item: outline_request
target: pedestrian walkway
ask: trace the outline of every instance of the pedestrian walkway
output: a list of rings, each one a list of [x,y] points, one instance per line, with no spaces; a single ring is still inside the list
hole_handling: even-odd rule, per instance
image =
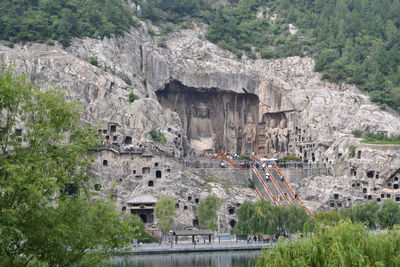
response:
[[[137,255],[150,254],[164,254],[168,253],[191,252],[200,252],[223,251],[229,251],[252,250],[260,250],[271,246],[271,242],[255,242],[249,243],[246,241],[228,241],[230,242],[212,243],[204,243],[200,242],[196,244],[189,243],[173,245],[169,244],[161,244],[163,245],[153,243],[151,244],[146,244],[122,251],[116,254],[133,254]]]

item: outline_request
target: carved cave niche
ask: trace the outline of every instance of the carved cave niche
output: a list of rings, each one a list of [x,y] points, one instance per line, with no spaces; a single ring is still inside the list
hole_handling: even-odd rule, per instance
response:
[[[117,129],[117,126],[115,124],[111,124],[113,125],[110,125],[110,133],[115,133]]]
[[[196,151],[215,152],[228,152],[239,153],[254,152],[256,145],[256,134],[259,110],[259,100],[256,95],[249,93],[237,93],[229,91],[220,90],[216,88],[187,88],[178,81],[172,81],[156,92],[157,97],[162,106],[177,112],[181,120],[189,142],[190,148]]]
[[[373,171],[368,171],[367,173],[367,177],[370,178],[374,178],[375,174],[375,172]]]
[[[367,193],[367,188],[363,188],[363,192],[364,194]]]
[[[267,143],[267,147],[266,152],[267,154],[274,153],[284,153],[289,151],[290,132],[288,128],[289,120],[284,112],[270,112],[264,114],[261,121],[265,123],[265,132]]]
[[[229,214],[231,215],[235,214],[235,208],[233,207],[229,207],[228,210]]]
[[[100,184],[95,184],[94,187],[95,191],[100,191],[102,187],[102,185]]]
[[[132,137],[130,136],[126,136],[124,141],[124,145],[125,144],[129,145],[132,144]]]

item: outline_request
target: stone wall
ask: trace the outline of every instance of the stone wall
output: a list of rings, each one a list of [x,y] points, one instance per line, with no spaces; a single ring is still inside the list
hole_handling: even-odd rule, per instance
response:
[[[319,175],[329,175],[330,171],[328,168],[298,168],[288,169],[282,168],[280,169],[282,173],[287,179],[287,180],[290,184],[294,182],[298,179],[305,179],[312,176]]]
[[[219,183],[223,183],[230,186],[241,187],[248,187],[250,181],[252,176],[251,169],[235,169],[219,168],[221,169],[213,168],[200,168],[198,169],[194,168],[190,170],[195,174],[201,177],[207,177],[212,179],[215,178]]]

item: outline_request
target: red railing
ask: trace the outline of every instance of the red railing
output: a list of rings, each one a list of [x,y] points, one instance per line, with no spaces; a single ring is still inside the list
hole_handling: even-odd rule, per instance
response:
[[[284,182],[287,187],[291,193],[294,198],[306,209],[307,213],[311,216],[313,216],[311,212],[306,206],[304,202],[303,202],[299,196],[297,196],[297,199],[294,192],[289,184],[286,180],[287,179],[283,179]],[[282,174],[280,170],[275,163],[273,166],[276,170],[281,177],[282,175]]]
[[[255,166],[253,164],[253,172],[254,170],[256,174],[259,179],[263,185],[271,199],[272,199],[279,207],[280,203],[276,198],[271,192],[268,187],[263,180],[261,176]]]

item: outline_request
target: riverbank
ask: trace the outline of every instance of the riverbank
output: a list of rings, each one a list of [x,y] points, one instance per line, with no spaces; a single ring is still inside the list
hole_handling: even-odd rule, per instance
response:
[[[208,243],[200,243],[195,245],[186,243],[186,244],[169,245],[165,244],[144,244],[141,246],[135,247],[129,250],[124,251],[114,254],[119,255],[126,255],[133,254],[138,255],[161,254],[183,253],[196,252],[212,252],[235,251],[262,250],[263,248],[267,248],[271,246],[271,243],[257,243],[259,242],[247,243],[245,240],[240,242],[234,242]]]

